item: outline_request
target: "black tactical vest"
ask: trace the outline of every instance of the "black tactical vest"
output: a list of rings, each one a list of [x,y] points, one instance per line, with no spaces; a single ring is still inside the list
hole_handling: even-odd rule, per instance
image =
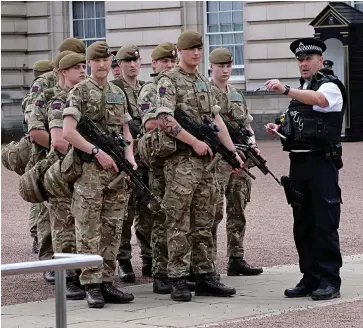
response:
[[[306,89],[316,91],[325,83],[331,82],[337,85],[342,93],[343,103],[342,110],[339,112],[325,113],[314,111],[312,105],[306,105],[295,99],[291,100],[288,110],[285,115],[285,119],[282,125],[282,130],[287,138],[286,140],[282,140],[283,150],[287,151],[296,150],[311,150],[316,151],[325,150],[330,145],[338,143],[341,133],[344,113],[347,103],[347,96],[345,88],[341,81],[336,76],[328,75],[318,72],[312,79]],[[305,81],[301,78],[301,90]]]

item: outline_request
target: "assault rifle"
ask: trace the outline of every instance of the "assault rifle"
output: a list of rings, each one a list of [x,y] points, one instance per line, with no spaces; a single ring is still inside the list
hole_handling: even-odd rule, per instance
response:
[[[270,174],[280,186],[281,183],[276,177],[268,168],[266,164],[267,161],[258,154],[255,148],[252,147],[249,141],[249,137],[253,135],[247,128],[240,124],[238,128],[233,128],[231,124],[227,120],[223,119],[225,123],[233,142],[234,142],[237,150],[241,151],[246,159],[251,161],[264,175]]]
[[[92,120],[85,116],[81,121],[77,127],[80,133],[89,141],[110,155],[115,162],[121,174],[119,174],[117,178],[110,183],[108,187],[111,188],[117,184],[125,175],[129,177],[131,181],[136,188],[137,192],[150,195],[160,201],[156,196],[151,193],[151,192],[142,180],[142,175],[136,170],[134,170],[131,164],[124,156],[124,150],[129,144],[129,142],[123,138],[120,134],[114,131],[110,132],[104,127],[105,131],[101,130]]]
[[[240,164],[237,160],[234,152],[230,150],[222,144],[218,137],[218,133],[220,130],[216,124],[212,121],[204,117],[202,124],[200,124],[191,119],[185,111],[188,107],[184,104],[177,104],[174,114],[174,117],[179,124],[188,132],[198,139],[205,142],[212,150],[214,154],[218,153],[233,169],[240,169]],[[209,164],[209,170],[211,167]]]

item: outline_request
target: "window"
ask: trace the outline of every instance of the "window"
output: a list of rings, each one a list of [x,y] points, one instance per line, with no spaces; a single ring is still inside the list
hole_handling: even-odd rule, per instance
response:
[[[210,52],[219,47],[225,47],[233,54],[233,62],[232,79],[239,80],[244,79],[244,63],[243,48],[244,44],[243,37],[243,1],[206,1],[206,8],[205,27],[206,35],[206,43],[208,51],[206,51],[206,63],[208,63],[208,57]]]
[[[94,42],[100,40],[105,40],[106,33],[105,30],[105,1],[72,1],[70,7],[71,31],[71,35],[76,38],[83,40],[86,44],[86,48]],[[91,69],[87,68],[88,73],[90,74],[90,70]]]
[[[354,1],[354,7],[359,10],[363,12],[363,1]]]

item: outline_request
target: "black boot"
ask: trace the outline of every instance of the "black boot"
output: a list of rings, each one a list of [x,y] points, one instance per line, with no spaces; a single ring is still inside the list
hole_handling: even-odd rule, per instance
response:
[[[153,280],[153,292],[159,294],[171,294],[172,284],[169,278],[167,277],[154,277]]]
[[[152,277],[152,258],[142,258],[142,275],[145,277]]]
[[[127,283],[134,283],[135,281],[135,274],[132,267],[131,260],[125,259],[127,260],[119,260],[119,276],[121,281]]]
[[[38,239],[36,235],[33,240],[32,249],[32,253],[37,254],[39,253],[39,248]]]
[[[133,294],[129,293],[124,293],[120,290],[118,289],[110,283],[103,283],[101,286],[102,293],[105,301],[107,303],[121,304],[128,303],[134,300],[134,298]]]
[[[287,289],[285,290],[284,294],[286,297],[293,298],[305,297],[309,295],[313,290],[307,286],[302,284],[298,284],[296,287]]]
[[[47,271],[43,273],[43,276],[45,280],[48,284],[54,285],[55,283],[55,272],[53,271]]]
[[[311,293],[311,298],[314,300],[328,300],[341,297],[339,289],[329,285],[327,286],[322,286],[320,287],[316,290]]]
[[[197,278],[195,290],[195,295],[198,296],[213,296],[224,297],[231,296],[235,294],[236,294],[236,290],[234,288],[228,287],[221,283],[216,277],[211,274],[205,274],[207,275],[202,275],[198,277]]]
[[[67,300],[82,300],[86,298],[86,294],[84,290],[81,289],[75,280],[74,277],[67,277],[66,280],[66,296]]]
[[[174,278],[170,280],[172,280],[171,297],[174,301],[189,301],[192,299],[192,295],[189,290],[187,286],[186,280],[185,276],[180,278]]]
[[[85,285],[86,297],[87,302],[89,308],[103,308],[105,303],[105,301],[99,284],[87,284],[89,285]]]
[[[236,276],[240,275],[251,276],[262,274],[263,270],[262,268],[255,268],[250,265],[242,258],[235,258],[231,257],[229,259],[227,273],[228,276]]]

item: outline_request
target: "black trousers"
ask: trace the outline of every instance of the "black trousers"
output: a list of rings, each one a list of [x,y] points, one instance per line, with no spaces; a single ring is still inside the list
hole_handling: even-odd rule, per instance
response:
[[[341,190],[338,183],[338,171],[334,162],[325,159],[324,154],[294,153],[290,153],[290,172],[291,188],[296,201],[292,206],[293,208],[294,224],[293,228],[294,238],[299,257],[300,272],[304,275],[299,284],[304,284],[314,289],[320,286],[331,285],[339,289],[341,284],[339,271],[342,265],[338,231],[340,219]]]

